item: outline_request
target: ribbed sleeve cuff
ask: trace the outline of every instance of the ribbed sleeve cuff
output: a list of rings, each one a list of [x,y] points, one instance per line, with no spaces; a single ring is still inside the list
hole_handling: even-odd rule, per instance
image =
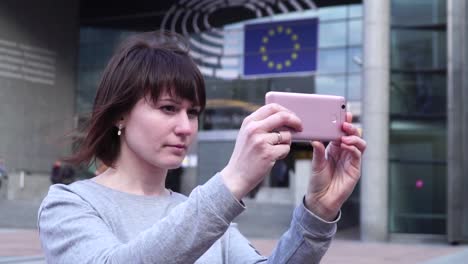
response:
[[[200,188],[201,193],[204,201],[206,201],[210,206],[214,213],[226,221],[227,224],[231,223],[233,219],[245,210],[245,206],[238,201],[230,191],[224,183],[220,174],[221,173],[217,173],[208,181]]]
[[[317,237],[328,237],[326,238],[332,237],[336,233],[337,227],[336,223],[340,220],[341,216],[341,209],[337,217],[334,221],[330,222],[324,220],[316,215],[305,207],[304,202],[303,203],[295,208],[294,214],[294,218],[296,218],[301,226],[303,228],[309,233],[310,233]]]

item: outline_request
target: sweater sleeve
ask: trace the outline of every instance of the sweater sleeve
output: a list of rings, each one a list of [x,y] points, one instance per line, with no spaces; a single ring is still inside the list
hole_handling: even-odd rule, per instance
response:
[[[212,244],[222,236],[233,219],[244,210],[243,206],[238,202],[223,183],[221,178],[218,174],[205,184],[194,189],[189,198],[174,208],[169,215],[127,243],[123,243],[119,241],[91,204],[87,203],[75,193],[62,191],[50,192],[39,209],[38,224],[42,246],[48,263],[193,263],[210,248]]]
[[[331,242],[332,238],[336,232],[336,223],[340,220],[341,213],[334,222],[326,222],[305,208],[304,203],[295,209],[290,227],[283,235],[270,256],[268,257],[261,256],[255,249],[239,231],[235,226],[231,227],[228,234],[229,238],[227,253],[228,263],[315,263],[319,263],[321,259],[328,249]]]

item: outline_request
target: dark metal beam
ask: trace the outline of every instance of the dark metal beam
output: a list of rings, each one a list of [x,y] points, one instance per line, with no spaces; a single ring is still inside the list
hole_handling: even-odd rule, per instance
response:
[[[80,26],[114,28],[139,31],[154,30],[159,29],[164,17],[171,7],[175,5],[178,10],[188,6],[189,2],[196,0],[182,1],[174,0],[162,1],[132,0],[134,1],[122,0],[102,0],[98,1],[92,0],[80,0]],[[215,5],[219,10],[213,11],[209,18],[211,26],[217,27],[255,17],[254,12],[241,6],[234,7],[225,5]],[[362,0],[299,0],[301,7],[307,7],[307,2],[313,2],[315,6],[320,7],[358,3],[362,3]],[[267,3],[275,13],[281,12],[278,3],[283,3],[288,9],[293,10],[291,5],[284,1],[279,0],[275,1],[260,1]],[[193,27],[188,27],[189,32],[193,31]],[[210,1],[205,1],[205,6],[209,5]],[[262,10],[262,14],[265,15],[266,10]],[[206,11],[198,11],[206,14]],[[251,1],[245,0],[246,4]],[[226,5],[230,1],[225,1]],[[260,8],[257,3],[256,8]],[[180,20],[176,23],[180,25]]]

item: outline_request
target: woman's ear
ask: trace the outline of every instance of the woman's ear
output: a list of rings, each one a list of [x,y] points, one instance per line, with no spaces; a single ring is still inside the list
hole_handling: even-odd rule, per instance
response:
[[[121,125],[124,126],[125,124],[125,119],[123,116],[121,117],[115,122],[115,126],[118,127]]]

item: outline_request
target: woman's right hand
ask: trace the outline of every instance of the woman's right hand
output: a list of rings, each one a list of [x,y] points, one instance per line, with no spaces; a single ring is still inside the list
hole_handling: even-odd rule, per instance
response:
[[[294,113],[283,107],[277,104],[268,104],[263,106],[244,119],[237,138],[233,153],[228,164],[221,172],[225,184],[235,197],[240,200],[262,181],[269,172],[276,161],[285,157],[290,152],[291,136],[291,132],[287,130],[278,131],[284,126],[297,131],[302,131],[302,122]]]

